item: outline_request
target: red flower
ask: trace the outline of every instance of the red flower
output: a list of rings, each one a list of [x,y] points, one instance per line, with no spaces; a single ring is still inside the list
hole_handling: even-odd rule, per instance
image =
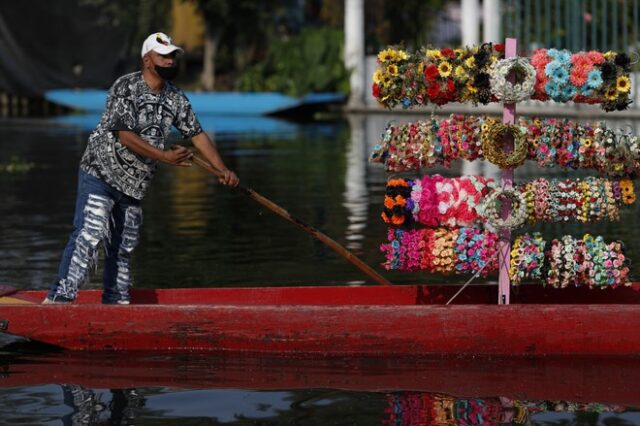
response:
[[[574,96],[573,102],[578,103],[587,103],[588,98],[585,96],[581,94]]]
[[[433,84],[428,87],[427,92],[428,96],[432,99],[434,99],[438,97],[440,93],[440,91],[439,84]]]
[[[373,83],[372,88],[372,93],[375,98],[378,98],[380,95],[380,90],[379,86],[375,83]]]
[[[453,79],[449,78],[448,80],[447,78],[447,91],[451,94],[455,93],[456,89]]]
[[[505,48],[505,45],[501,43],[498,43],[494,45],[494,49],[499,52],[504,52]]]
[[[433,64],[431,64],[425,68],[424,73],[424,74],[428,81],[433,82],[439,75],[439,73],[437,67]]]
[[[440,50],[442,55],[451,59],[454,59],[456,55],[454,51],[450,48],[444,48]]]

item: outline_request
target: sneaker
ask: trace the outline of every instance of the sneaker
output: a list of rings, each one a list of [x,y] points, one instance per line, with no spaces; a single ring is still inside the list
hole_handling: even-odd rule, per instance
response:
[[[102,300],[102,304],[109,305],[130,305],[130,300],[128,299],[121,299],[119,300]]]
[[[42,302],[42,304],[70,304],[74,302],[73,300],[62,296],[54,296],[54,298],[46,297]]]

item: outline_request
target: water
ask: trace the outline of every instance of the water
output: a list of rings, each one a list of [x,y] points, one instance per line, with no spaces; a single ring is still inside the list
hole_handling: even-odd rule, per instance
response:
[[[639,424],[640,393],[630,388],[640,381],[638,360],[585,362],[576,373],[574,360],[554,365],[511,366],[507,374],[495,365],[488,381],[485,362],[458,365],[376,360],[363,364],[348,360],[275,360],[237,359],[233,362],[194,355],[188,358],[166,355],[130,363],[131,354],[104,359],[96,356],[71,357],[49,356],[0,356],[0,424],[154,424],[173,425],[244,424],[469,424],[469,418],[484,419],[484,424],[623,424]],[[137,287],[177,287],[372,284],[371,280],[319,242],[236,191],[217,185],[215,178],[197,169],[162,167],[143,205],[145,215],[140,244],[134,256],[133,273]],[[385,236],[385,226],[379,218],[386,177],[382,167],[365,161],[389,117],[361,116],[342,121],[301,125],[276,122],[266,134],[263,127],[248,124],[242,129],[227,128],[215,135],[223,158],[246,184],[344,245],[394,283],[464,281],[464,277],[436,277],[425,274],[388,273],[378,266],[383,259],[377,248]],[[14,158],[35,164],[32,170],[22,173],[0,173],[0,282],[24,289],[45,289],[54,278],[59,258],[71,228],[78,161],[83,151],[89,129],[80,127],[58,127],[35,123],[0,126],[0,165]],[[624,211],[619,224],[539,226],[544,233],[555,236],[565,232],[603,234],[606,239],[623,238],[634,265],[638,257],[639,229],[634,225],[638,207]],[[516,172],[516,176],[540,176],[534,167]],[[594,366],[609,373],[595,381]],[[99,270],[89,286],[100,288]],[[557,379],[566,385],[561,392],[553,390]],[[545,394],[527,386],[533,380],[538,389],[549,389]],[[463,376],[447,376],[450,371],[463,371]],[[451,386],[458,379],[464,386]]]
[[[577,359],[570,363],[556,359],[532,360],[468,359],[321,359],[221,357],[203,354],[155,354],[105,354],[63,354],[6,356],[0,359],[0,424],[139,425],[413,425],[530,424],[563,425],[570,424],[631,425],[640,423],[640,411],[628,405],[640,401],[635,385],[640,373],[640,363],[628,360]],[[630,376],[620,377],[624,367]]]

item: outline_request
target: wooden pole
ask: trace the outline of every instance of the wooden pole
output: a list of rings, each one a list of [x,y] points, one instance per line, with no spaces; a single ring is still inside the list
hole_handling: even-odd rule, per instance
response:
[[[498,304],[510,304],[510,284],[509,273],[510,255],[511,247],[510,242],[511,232],[508,230],[504,230],[499,233],[498,251],[499,255],[498,259],[499,265],[499,297]],[[507,124],[515,124],[516,111],[515,104],[510,104],[504,104],[503,109],[503,122]],[[513,169],[506,169],[502,171],[501,182],[502,189],[511,189],[513,185]],[[513,57],[517,55],[517,48],[516,39],[507,37],[505,45],[505,58]],[[509,209],[507,205],[503,205],[502,214],[503,219],[509,215]],[[505,149],[513,149],[513,140],[511,139],[505,142]]]
[[[323,243],[355,266],[379,284],[384,285],[392,285],[392,284],[348,250],[337,242],[315,228],[292,216],[288,211],[251,189],[238,185],[237,189],[274,213],[308,233]],[[195,153],[192,160],[195,164],[209,172],[219,177],[223,174],[217,169],[207,161]]]

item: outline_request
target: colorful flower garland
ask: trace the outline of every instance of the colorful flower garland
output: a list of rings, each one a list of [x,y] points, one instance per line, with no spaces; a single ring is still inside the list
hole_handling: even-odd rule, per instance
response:
[[[542,222],[596,222],[604,220],[615,221],[619,220],[619,210],[621,206],[627,206],[633,204],[636,198],[633,182],[629,179],[613,180],[591,177],[583,179],[549,180],[541,178],[516,187],[516,189],[526,201],[526,218],[529,223]]]
[[[572,169],[592,169],[611,176],[634,176],[640,174],[640,145],[636,136],[607,128],[604,123],[580,124],[569,120],[547,119],[523,119],[516,123],[524,135],[524,143],[528,160],[536,161],[539,167],[560,167]],[[433,167],[437,165],[449,167],[454,160],[462,159],[470,161],[488,158],[483,149],[483,140],[492,140],[496,146],[495,152],[487,155],[494,161],[506,165],[494,134],[497,129],[492,126],[496,121],[491,118],[453,114],[448,118],[439,120],[435,119],[399,125],[389,124],[383,135],[381,143],[375,146],[370,161],[384,163],[388,172],[396,172]]]
[[[485,104],[495,100],[491,94],[488,71],[491,64],[504,57],[504,45],[483,44],[472,48],[450,49],[424,49],[411,55],[402,49],[389,48],[379,53],[377,58],[379,66],[374,73],[372,91],[380,103],[390,108],[399,104],[406,108],[412,106],[430,103],[440,105],[452,102],[468,102]]]
[[[569,235],[552,241],[546,254],[547,266],[546,277],[543,278],[545,284],[558,288],[565,288],[571,285],[579,286],[586,285],[592,288],[618,287],[624,285],[630,285],[628,261],[624,254],[622,244],[617,241],[606,244],[601,236],[595,237],[587,234],[581,239],[575,239]]]
[[[526,234],[516,238],[512,247],[509,274],[514,285],[518,285],[525,279],[542,280],[544,284],[557,288],[565,288],[572,285],[599,288],[626,286],[630,285],[628,262],[621,243],[617,241],[606,244],[601,236],[596,237],[586,234],[580,240],[567,235],[546,243],[539,234],[530,235]],[[408,230],[398,229],[389,229],[388,234],[389,243],[380,246],[386,257],[383,267],[388,270],[413,271],[424,271],[442,273],[474,274],[478,272],[485,276],[497,272],[497,234],[472,228],[463,227],[451,230],[444,228]]]
[[[631,102],[629,98],[630,84],[629,74],[630,70],[630,58],[624,53],[618,53],[611,51],[603,53],[597,51],[581,52],[573,54],[566,50],[548,49],[538,49],[532,53],[531,63],[536,70],[536,79],[534,99],[545,101],[550,100],[558,102],[599,103],[605,111],[625,110]]]
[[[512,285],[518,285],[526,278],[534,280],[539,280],[543,279],[543,270],[545,258],[545,249],[546,243],[539,233],[534,233],[532,236],[527,234],[516,237],[512,246],[510,257],[509,277]]]
[[[383,266],[388,270],[415,271],[424,271],[447,274],[456,273],[474,273],[479,272],[484,276],[497,272],[497,234],[487,231],[482,231],[475,228],[462,227],[457,229],[433,228],[408,230],[398,229],[389,229],[388,234],[389,244],[383,244],[379,247],[385,254],[386,260]]]
[[[457,178],[446,178],[439,175],[432,175],[413,180],[399,178],[389,179],[387,185],[382,218],[385,223],[398,226],[407,226],[415,222],[431,227],[443,226],[448,227],[471,226],[477,223],[480,218],[478,208],[482,199],[487,196],[495,185],[494,180],[485,178],[481,176],[464,176]]]
[[[498,229],[516,229],[524,223],[549,222],[579,222],[618,221],[620,207],[632,205],[636,199],[633,182],[629,179],[613,180],[593,177],[563,180],[540,178],[518,186],[508,191],[497,189],[495,180],[479,176],[464,176],[456,178],[446,178],[439,175],[428,175],[418,179],[393,178],[388,180],[381,217],[386,224],[405,227],[417,223],[432,227],[448,227],[471,226],[481,223],[487,223]],[[511,208],[511,216],[506,220],[501,218],[501,211],[496,204],[501,196],[509,197],[516,206]]]
[[[506,100],[526,100],[533,82],[533,99],[598,104],[606,111],[625,110],[631,102],[629,98],[630,86],[630,59],[625,53],[607,52],[603,54],[596,51],[572,53],[566,50],[548,49],[536,49],[530,58],[518,58],[508,62],[498,62],[504,59],[504,45],[487,43],[480,46],[456,49],[424,49],[412,54],[400,49],[390,48],[378,53],[378,69],[374,72],[372,90],[373,95],[382,105],[391,108],[399,104],[406,108],[430,103],[440,105],[452,102],[471,102],[475,104],[485,104],[498,101],[500,96]],[[503,76],[516,62],[525,70],[526,77],[521,85],[510,86]],[[531,68],[535,73],[535,84],[530,77]]]

